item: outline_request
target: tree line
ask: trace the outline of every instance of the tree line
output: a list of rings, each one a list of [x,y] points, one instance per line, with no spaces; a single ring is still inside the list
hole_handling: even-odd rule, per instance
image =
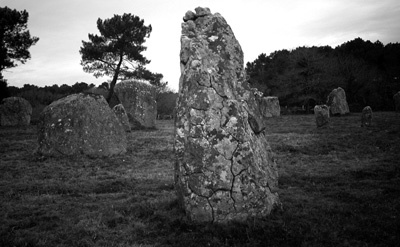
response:
[[[88,84],[84,82],[77,82],[71,86],[64,84],[60,86],[56,84],[49,86],[39,87],[35,85],[30,84],[26,84],[21,88],[13,86],[9,86],[7,89],[8,96],[21,97],[29,101],[32,107],[37,107],[49,105],[50,103],[68,95],[77,93],[84,92],[95,86],[94,84]]]
[[[384,45],[379,41],[373,42],[359,38],[340,44],[335,48],[328,46],[299,47],[292,50],[281,50],[272,52],[268,57],[265,53],[260,54],[257,59],[246,64],[246,71],[249,83],[260,91],[266,96],[278,96],[282,107],[299,107],[304,106],[310,109],[316,104],[325,104],[329,93],[335,88],[341,87],[345,90],[348,103],[351,111],[359,111],[365,106],[369,105],[374,110],[394,110],[393,95],[400,90],[400,43],[391,43]]]
[[[52,102],[71,94],[86,92],[90,91],[93,87],[97,87],[93,84],[88,84],[84,82],[77,82],[71,86],[64,84],[60,86],[56,84],[49,86],[40,87],[30,84],[26,84],[21,88],[13,86],[8,86],[4,80],[0,82],[0,102],[3,98],[12,96],[21,97],[29,101],[33,108],[39,109],[39,111]],[[177,94],[167,86],[157,90],[156,97],[157,107],[158,116],[171,118],[174,111]],[[105,82],[98,87],[109,91],[109,83]]]

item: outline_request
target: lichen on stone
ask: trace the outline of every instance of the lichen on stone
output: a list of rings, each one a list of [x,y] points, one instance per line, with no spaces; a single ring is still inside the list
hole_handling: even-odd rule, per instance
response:
[[[245,80],[245,74],[243,66],[243,52],[230,27],[220,14],[211,14],[210,9],[198,7],[195,13],[188,11],[185,15],[182,27],[180,60],[181,72],[176,112],[175,131],[175,178],[178,197],[181,205],[191,219],[199,221],[213,221],[222,222],[233,219],[241,220],[251,216],[264,216],[270,213],[272,209],[280,204],[277,192],[277,169],[271,150],[264,134],[265,125],[256,99]]]

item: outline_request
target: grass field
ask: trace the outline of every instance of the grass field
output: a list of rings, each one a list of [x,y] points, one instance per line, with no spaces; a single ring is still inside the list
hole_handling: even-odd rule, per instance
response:
[[[280,174],[279,182],[280,188],[279,193],[283,207],[266,218],[223,224],[194,223],[187,220],[177,205],[173,181],[173,121],[157,121],[157,130],[132,132],[129,136],[128,153],[121,156],[103,159],[92,159],[83,157],[61,158],[49,158],[33,155],[36,144],[36,127],[0,127],[0,246],[316,246],[399,246],[400,240],[400,114],[392,112],[376,112],[374,116],[372,128],[360,128],[360,114],[331,118],[330,127],[317,129],[313,115],[282,116],[268,120],[267,137],[275,152]]]

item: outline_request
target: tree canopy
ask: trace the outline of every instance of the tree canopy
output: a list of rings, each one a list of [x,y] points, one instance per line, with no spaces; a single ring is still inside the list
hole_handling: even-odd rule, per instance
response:
[[[345,91],[350,108],[358,111],[368,104],[375,110],[391,110],[393,106],[393,95],[400,90],[400,43],[390,43],[385,46],[379,41],[374,42],[364,41],[360,37],[333,48],[328,46],[298,47],[292,50],[282,50],[273,52],[269,55],[261,54],[252,62],[247,63],[246,70],[251,86],[258,88],[266,96],[272,95],[279,97],[281,106],[308,106],[309,102],[325,104],[327,95],[335,88],[342,87]]]
[[[89,42],[83,41],[80,49],[80,53],[82,57],[81,64],[85,72],[93,73],[95,77],[106,76],[112,77],[109,87],[109,93],[106,100],[109,102],[114,91],[114,87],[118,80],[125,79],[140,79],[149,81],[152,85],[161,86],[163,75],[148,71],[145,67],[150,61],[144,57],[142,53],[146,48],[143,44],[150,35],[152,29],[151,25],[148,26],[144,25],[144,21],[137,16],[125,13],[121,16],[116,14],[112,18],[103,20],[99,18],[97,21],[97,25],[100,35],[92,34],[88,34]]]
[[[2,77],[2,72],[4,69],[11,68],[17,66],[16,62],[25,63],[30,57],[30,53],[28,50],[31,46],[37,43],[39,39],[38,37],[31,37],[29,30],[27,30],[27,24],[29,15],[26,10],[21,11],[13,10],[7,7],[0,7],[0,80]]]

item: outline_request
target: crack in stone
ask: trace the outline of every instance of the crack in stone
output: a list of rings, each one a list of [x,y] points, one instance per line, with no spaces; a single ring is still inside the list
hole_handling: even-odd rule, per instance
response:
[[[234,175],[234,177],[237,177],[241,175],[244,171],[248,170],[248,166],[247,168],[242,169],[238,174]]]
[[[237,211],[236,204],[236,200],[234,199],[233,192],[234,185],[236,177],[234,176],[233,175],[232,183],[230,191],[230,196],[233,202],[233,207],[235,210],[236,211]]]
[[[235,149],[232,153],[232,158],[227,158],[224,153],[222,153],[218,151],[219,154],[225,158],[223,159],[229,160],[227,161],[232,161],[234,156],[234,154],[237,150],[240,143],[234,138],[232,134],[228,133],[228,135],[226,135],[226,139],[230,140],[229,139],[229,137],[232,137],[233,140],[237,142]]]
[[[192,194],[193,194],[200,197],[207,199],[207,200],[214,195],[214,193],[211,189],[210,192],[211,190],[211,195],[209,196],[207,196],[197,193],[196,192],[193,188],[192,190],[190,183],[187,184],[187,185]]]
[[[230,192],[230,196],[233,202],[233,208],[236,210],[234,211],[238,210],[236,208],[236,201],[233,196],[233,190],[236,177],[233,171],[234,162],[233,160],[235,156],[234,155],[238,149],[239,145],[240,144],[238,144],[232,154],[232,158],[230,159],[231,163],[230,170],[232,174],[233,177],[232,180]]]
[[[209,86],[201,84],[200,80],[196,80],[197,85],[200,87],[208,88],[212,88],[211,84],[210,86]]]
[[[236,200],[234,199],[233,192],[234,184],[236,180],[236,178],[240,176],[243,172],[244,172],[249,168],[245,168],[243,169],[239,172],[239,173],[235,175],[233,171],[233,170],[232,168],[231,170],[233,177],[231,191],[231,197],[234,202],[234,209],[237,210],[236,205]],[[232,164],[232,167],[231,168],[234,166]]]
[[[215,220],[215,215],[214,208],[211,203],[208,197],[207,200],[207,201],[211,209],[212,219],[211,223],[213,223]]]
[[[191,192],[192,193],[197,196],[203,198],[207,200],[209,207],[210,205],[211,211],[212,220],[211,222],[212,224],[215,220],[215,213],[214,208],[211,203],[210,199],[214,194],[214,193],[211,189],[212,194],[208,197],[203,195],[197,194],[191,187],[189,183],[188,186],[188,187]]]

